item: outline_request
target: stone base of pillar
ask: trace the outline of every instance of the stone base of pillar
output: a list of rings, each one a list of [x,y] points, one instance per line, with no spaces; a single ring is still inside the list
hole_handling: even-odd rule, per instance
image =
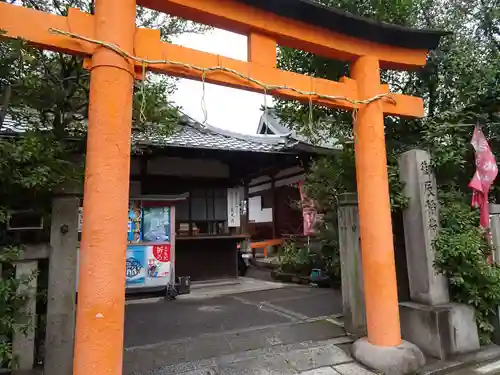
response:
[[[426,354],[433,357],[441,359],[446,359],[454,355],[476,351],[480,349],[479,338],[475,318],[475,313],[473,309],[466,305],[455,303],[450,303],[433,306],[430,306],[412,302],[404,302],[400,304],[400,313],[402,337],[414,343]]]
[[[417,346],[404,340],[401,345],[394,347],[377,346],[369,343],[367,338],[362,338],[353,343],[351,350],[352,356],[360,363],[369,368],[385,375],[396,375],[413,374],[426,363],[425,358],[422,352]]]

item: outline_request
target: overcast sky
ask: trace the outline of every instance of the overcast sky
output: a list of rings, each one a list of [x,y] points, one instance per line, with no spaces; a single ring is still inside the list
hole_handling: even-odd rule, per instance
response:
[[[264,103],[264,95],[210,84],[206,84],[206,90],[205,99],[208,116],[207,124],[245,134],[255,134],[261,113],[260,108]],[[188,47],[241,60],[247,61],[247,37],[218,29],[214,29],[204,35],[186,34],[174,39],[174,43]],[[176,104],[183,107],[183,111],[198,121],[203,121],[203,113],[201,104],[202,92],[202,83],[193,80],[181,79],[178,85],[178,89],[173,99]],[[268,107],[272,102],[272,98],[268,97],[267,102]]]

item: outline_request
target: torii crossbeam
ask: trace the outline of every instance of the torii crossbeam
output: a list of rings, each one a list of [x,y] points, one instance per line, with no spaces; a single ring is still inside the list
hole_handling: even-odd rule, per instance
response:
[[[377,23],[320,6],[305,0],[95,0],[95,16],[71,8],[66,18],[0,2],[0,29],[5,30],[7,38],[22,38],[40,48],[83,56],[91,74],[88,138],[84,195],[84,219],[80,269],[74,367],[74,375],[122,375],[125,276],[125,263],[127,208],[129,196],[130,146],[133,81],[141,78],[143,69],[248,90],[349,110],[358,110],[355,125],[355,148],[368,336],[368,342],[375,347],[400,347],[401,341],[384,134],[384,114],[418,118],[424,115],[423,101],[419,98],[396,94],[389,95],[389,86],[380,84],[380,68],[411,69],[425,65],[428,50],[437,46],[442,32],[414,30]],[[248,35],[249,61],[245,62],[211,54],[160,41],[159,31],[135,28],[136,5]],[[276,69],[276,43],[305,50],[328,57],[352,62],[351,77],[335,82]]]

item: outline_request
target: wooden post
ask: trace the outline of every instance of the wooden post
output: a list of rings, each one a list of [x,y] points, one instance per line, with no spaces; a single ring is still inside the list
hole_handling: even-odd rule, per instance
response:
[[[341,267],[341,277],[343,313],[346,333],[357,335],[366,334],[366,320],[363,284],[362,256],[361,252],[359,219],[357,203],[357,197],[355,193],[347,193],[339,195],[338,218],[339,244]]]
[[[75,337],[74,375],[122,375],[125,291],[126,229],[129,194],[130,154],[131,120],[134,73],[132,63],[108,48],[98,48],[92,56],[88,135],[84,197],[84,217],[79,272],[77,318]],[[102,41],[112,43],[132,54],[134,49],[136,0],[95,0],[95,38]]]
[[[385,142],[383,104],[380,99],[361,107],[357,113],[354,126],[357,182],[359,205],[359,214],[366,313],[368,337],[369,343],[379,346],[398,346],[402,343],[401,336],[393,242]],[[368,99],[381,93],[379,60],[371,56],[362,56],[352,66],[352,77],[357,81],[360,99]]]

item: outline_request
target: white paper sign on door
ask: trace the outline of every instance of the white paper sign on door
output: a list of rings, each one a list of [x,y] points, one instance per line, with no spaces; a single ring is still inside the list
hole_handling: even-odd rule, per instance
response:
[[[229,188],[227,191],[228,223],[228,227],[240,227],[240,189],[236,188]]]

